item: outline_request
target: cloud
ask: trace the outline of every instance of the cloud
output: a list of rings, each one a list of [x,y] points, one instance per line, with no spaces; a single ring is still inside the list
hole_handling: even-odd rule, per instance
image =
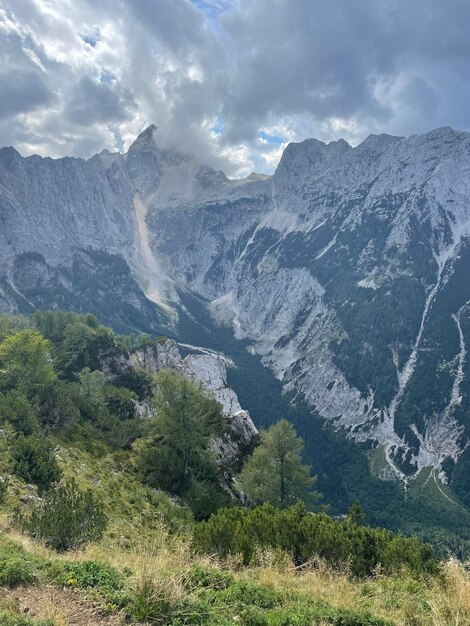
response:
[[[51,96],[42,78],[36,73],[32,71],[15,71],[17,72],[0,73],[0,118],[8,118],[13,115],[33,110],[50,102]]]
[[[25,153],[89,156],[102,148],[123,150],[148,123],[156,122],[160,144],[197,156],[203,162],[235,175],[247,174],[252,169],[271,172],[285,143],[313,136],[329,141],[343,136],[354,144],[373,132],[408,134],[446,125],[470,130],[470,39],[466,31],[470,18],[470,3],[466,0],[354,0],[145,0],[85,0],[75,3],[57,0],[4,0],[0,13],[0,53],[3,59],[0,74],[0,145],[13,144]]]
[[[119,85],[115,87],[112,83],[95,81],[87,76],[82,76],[70,94],[66,107],[65,114],[72,123],[82,126],[87,126],[94,123],[108,123],[123,121],[135,112],[137,106],[129,90],[123,90]]]

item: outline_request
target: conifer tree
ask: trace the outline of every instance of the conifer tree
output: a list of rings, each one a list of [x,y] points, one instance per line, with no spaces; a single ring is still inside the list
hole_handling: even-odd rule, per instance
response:
[[[255,450],[244,466],[238,480],[239,486],[252,502],[256,504],[266,502],[281,508],[285,508],[299,501],[308,502],[319,495],[311,490],[317,479],[311,476],[310,467],[302,463],[303,440],[298,437],[294,428],[287,420],[282,419],[267,430],[260,433],[260,444]]]

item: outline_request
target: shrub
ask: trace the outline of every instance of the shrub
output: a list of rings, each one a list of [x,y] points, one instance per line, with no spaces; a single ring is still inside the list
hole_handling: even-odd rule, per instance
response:
[[[117,376],[114,380],[113,383],[115,387],[126,388],[135,393],[140,402],[153,396],[153,377],[142,369],[132,368],[130,370]]]
[[[20,433],[16,439],[14,444],[12,453],[13,461],[13,470],[16,475],[27,482],[37,485],[40,493],[46,490],[54,483],[60,479],[60,470],[53,453],[53,448],[48,439],[44,437],[40,438],[36,436],[25,436]]]
[[[0,417],[1,421],[9,422],[15,430],[29,436],[37,431],[39,427],[37,412],[24,393],[17,390],[10,390],[9,392],[0,395]]]
[[[130,390],[123,387],[116,387],[111,385],[107,385],[104,391],[105,403],[109,412],[121,420],[130,420],[136,417],[136,403],[137,395]]]
[[[10,587],[12,587],[23,584],[32,584],[36,579],[36,575],[29,562],[26,560],[19,557],[12,557],[2,563],[2,569],[0,575],[0,584]]]
[[[39,411],[39,420],[43,426],[49,427],[57,430],[69,428],[79,421],[80,415],[79,405],[80,403],[80,386],[76,383],[69,383],[65,381],[54,381],[43,388],[40,396]]]
[[[439,568],[431,547],[415,539],[394,535],[391,531],[360,526],[348,519],[341,521],[335,520],[324,513],[314,515],[307,512],[304,506],[300,504],[281,511],[268,504],[250,510],[235,507],[220,510],[208,520],[195,525],[193,536],[194,545],[196,549],[224,557],[230,554],[241,554],[246,565],[255,557],[258,547],[280,549],[290,553],[298,565],[318,556],[326,560],[331,566],[340,567],[346,563],[350,564],[352,574],[359,577],[371,575],[379,564],[385,573],[394,573],[406,568],[415,573],[437,573]]]
[[[23,584],[30,584],[36,581],[39,568],[39,564],[36,558],[27,553],[22,547],[8,540],[2,538],[0,545],[0,586],[5,586],[12,587]]]
[[[91,490],[81,491],[73,480],[48,492],[43,501],[34,508],[28,517],[20,514],[16,518],[21,527],[32,536],[43,539],[47,545],[58,551],[64,551],[74,548],[79,548],[90,542],[97,541],[101,538],[107,523],[107,519],[100,504],[94,496]]]
[[[230,573],[222,570],[216,567],[205,567],[196,563],[190,568],[185,577],[185,586],[191,588],[208,588],[216,590],[221,590],[226,589],[235,582],[234,576]]]
[[[57,583],[68,586],[76,586],[82,588],[98,588],[101,592],[108,593],[119,591],[124,587],[124,579],[120,572],[110,565],[95,561],[85,561],[83,562],[60,562],[58,565],[58,571],[54,578]]]

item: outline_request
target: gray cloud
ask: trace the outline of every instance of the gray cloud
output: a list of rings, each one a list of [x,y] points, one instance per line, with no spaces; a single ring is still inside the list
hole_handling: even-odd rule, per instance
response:
[[[115,86],[92,79],[87,76],[82,76],[68,97],[65,113],[70,121],[76,124],[85,126],[95,123],[108,123],[125,120],[134,113],[137,106],[129,90],[123,90],[119,85]]]
[[[52,97],[42,78],[36,73],[32,71],[14,71],[0,74],[0,118],[8,118],[19,113],[31,111],[50,102]]]
[[[317,0],[314,4],[309,0],[259,0],[252,3],[242,2],[238,10],[226,15],[223,22],[236,51],[239,72],[224,110],[230,125],[230,139],[249,138],[263,122],[268,111],[278,115],[309,115],[318,125],[331,118],[355,119],[366,132],[368,124],[373,130],[378,126],[409,130],[409,125],[399,109],[402,103],[409,115],[408,102],[413,90],[416,109],[425,114],[422,118],[426,126],[441,121],[453,124],[453,119],[444,119],[452,110],[456,91],[462,93],[461,81],[469,79],[470,43],[466,27],[470,17],[470,3],[458,0],[445,4],[437,0],[418,1],[350,0]],[[441,67],[448,76],[445,82],[436,70]],[[429,104],[438,100],[441,106],[432,110]],[[449,72],[454,74],[453,81],[449,80]],[[470,113],[464,123],[469,126]]]
[[[202,161],[236,174],[255,168],[268,171],[274,166],[283,142],[315,136],[328,141],[342,136],[355,143],[374,131],[408,134],[447,124],[470,130],[470,39],[466,31],[470,20],[470,3],[466,0],[326,0],[109,0],[65,4],[59,0],[50,0],[47,5],[37,0],[6,0],[0,11],[0,51],[3,63],[0,78],[0,144],[15,143],[25,153],[90,155],[94,150],[124,148],[147,123],[156,122],[162,145],[194,154]]]

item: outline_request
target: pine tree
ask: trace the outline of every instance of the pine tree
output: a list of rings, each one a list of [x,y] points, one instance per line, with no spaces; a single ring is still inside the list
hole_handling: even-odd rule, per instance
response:
[[[239,486],[252,502],[256,504],[267,502],[282,509],[299,501],[308,501],[318,497],[317,493],[311,490],[317,479],[311,476],[310,467],[302,463],[303,440],[298,437],[294,428],[287,420],[282,419],[267,430],[260,433],[260,444],[245,464],[238,480]]]
[[[74,479],[58,486],[47,493],[43,500],[36,505],[29,516],[25,516],[17,510],[15,517],[17,524],[34,537],[45,540],[47,545],[58,551],[64,551],[81,547],[91,542],[97,541],[101,538],[108,521],[99,501],[90,490],[84,491],[80,490]]]
[[[215,400],[204,393],[200,386],[188,379],[174,373],[163,371],[156,376],[157,391],[155,402],[156,415],[151,426],[152,441],[142,455],[141,466],[146,481],[178,495],[183,494],[191,485],[192,481],[207,477],[215,472],[215,465],[209,445],[211,437],[222,432],[224,425],[224,419],[219,405]]]
[[[348,511],[347,520],[357,525],[361,524],[365,519],[365,514],[359,501],[357,499],[350,507]]]

